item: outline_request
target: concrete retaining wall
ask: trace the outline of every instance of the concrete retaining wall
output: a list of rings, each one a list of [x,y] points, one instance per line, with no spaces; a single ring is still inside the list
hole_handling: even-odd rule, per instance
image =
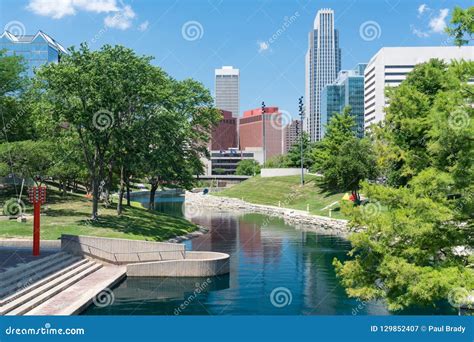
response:
[[[108,262],[116,264],[123,264],[157,260],[168,260],[183,259],[185,256],[185,246],[182,244],[142,241],[122,239],[85,236],[62,235],[61,240],[61,249],[69,253],[82,256],[86,255]]]
[[[301,175],[301,168],[262,168],[261,171],[261,177],[265,178],[266,177],[277,177],[286,176]],[[305,168],[304,173],[307,173],[307,170]]]
[[[127,265],[127,276],[144,277],[199,277],[220,275],[229,273],[229,260],[230,256],[228,254],[213,252],[194,252],[190,251],[186,253],[186,260],[161,261],[142,263],[136,263]]]

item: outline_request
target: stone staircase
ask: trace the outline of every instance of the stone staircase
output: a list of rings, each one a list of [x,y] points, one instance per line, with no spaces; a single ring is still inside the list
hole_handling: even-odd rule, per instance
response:
[[[0,273],[0,315],[24,315],[38,306],[46,302],[78,282],[89,276],[103,267],[103,265],[92,260],[71,255],[67,253],[62,252],[25,264],[24,264]]]

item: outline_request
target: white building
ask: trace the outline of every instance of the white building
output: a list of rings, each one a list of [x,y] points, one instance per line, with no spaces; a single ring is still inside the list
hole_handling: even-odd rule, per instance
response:
[[[306,56],[305,82],[306,108],[306,120],[304,120],[304,130],[309,133],[311,141],[319,141],[322,137],[322,127],[320,105],[320,94],[322,90],[327,84],[331,84],[336,78],[341,68],[341,51],[339,47],[339,36],[338,32],[334,27],[334,11],[331,9],[320,9],[315,17],[313,29],[309,32],[308,50]]]
[[[216,108],[232,112],[233,117],[240,117],[240,109],[239,105],[240,97],[240,86],[239,82],[240,74],[239,69],[235,69],[231,66],[224,66],[219,69],[215,69],[215,102]]]
[[[385,87],[390,86],[398,86],[402,81],[406,79],[408,73],[412,71],[415,65],[426,62],[433,58],[444,60],[448,62],[454,59],[474,60],[474,47],[470,46],[458,47],[438,46],[436,47],[386,47],[381,49],[372,57],[365,70],[364,99],[364,127],[367,132],[370,125],[377,123],[383,120],[385,116],[384,107],[388,105],[385,95]]]

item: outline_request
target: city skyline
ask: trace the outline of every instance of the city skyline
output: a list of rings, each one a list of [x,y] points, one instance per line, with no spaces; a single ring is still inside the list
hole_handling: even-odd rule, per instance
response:
[[[172,76],[178,79],[192,77],[200,81],[214,93],[214,79],[213,70],[223,65],[232,65],[242,71],[240,108],[252,108],[259,105],[263,100],[270,106],[277,105],[297,119],[297,100],[304,92],[304,57],[307,47],[307,33],[311,29],[315,14],[320,8],[329,7],[335,10],[335,23],[341,33],[342,69],[353,69],[358,63],[367,62],[382,46],[428,46],[451,45],[442,29],[451,15],[443,9],[452,9],[455,5],[466,6],[468,1],[452,2],[421,1],[415,2],[328,1],[287,4],[281,1],[259,2],[242,1],[239,5],[241,11],[235,11],[235,5],[226,1],[208,1],[198,4],[187,1],[133,2],[110,1],[115,7],[92,10],[88,8],[42,8],[37,1],[2,1],[0,18],[4,28],[8,26],[25,34],[33,34],[41,29],[66,47],[86,41],[93,50],[104,44],[122,44],[136,49],[138,53],[155,56],[154,64],[161,66]],[[256,30],[249,24],[264,17],[267,24]],[[364,35],[363,29],[372,22],[375,36]],[[197,6],[208,9],[196,14]]]

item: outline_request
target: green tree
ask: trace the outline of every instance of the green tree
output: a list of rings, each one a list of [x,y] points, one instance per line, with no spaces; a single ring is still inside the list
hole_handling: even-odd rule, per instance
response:
[[[264,166],[266,168],[284,168],[288,167],[288,163],[289,163],[287,155],[277,155],[267,159]]]
[[[323,139],[313,147],[312,154],[315,161],[312,171],[321,172],[324,176],[323,180],[327,187],[344,191],[348,190],[352,191],[353,195],[358,198],[358,193],[361,181],[368,179],[374,179],[376,176],[376,160],[374,151],[371,142],[367,139],[358,139],[354,128],[356,125],[354,117],[351,114],[351,108],[347,106],[341,114],[335,114],[332,118],[327,127],[327,131]]]
[[[0,144],[0,172],[3,177],[12,174],[18,177],[28,180],[34,180],[37,185],[42,184],[45,179],[51,175],[50,171],[53,164],[53,156],[51,152],[53,146],[50,142],[25,140],[16,142]]]
[[[473,40],[472,36],[474,33],[474,5],[466,9],[463,9],[459,7],[455,7],[453,13],[451,21],[451,25],[446,28],[446,32],[455,39],[455,45],[460,46],[468,44]]]
[[[301,137],[299,137],[296,143],[291,147],[286,156],[286,167],[299,168],[301,167]],[[312,145],[309,136],[308,132],[303,132],[302,143],[303,141],[303,166],[308,169],[313,165],[313,160],[311,150]]]
[[[451,297],[456,288],[467,293],[474,288],[473,255],[466,251],[473,247],[474,236],[473,223],[473,188],[474,170],[472,162],[474,156],[473,99],[473,86],[466,82],[474,76],[474,62],[455,62],[448,66],[438,61],[431,61],[416,68],[401,86],[391,91],[390,102],[387,112],[386,122],[375,137],[382,137],[385,150],[393,153],[397,172],[403,180],[396,183],[394,187],[364,183],[363,193],[371,200],[366,206],[346,208],[351,216],[351,225],[365,228],[350,237],[353,248],[350,260],[344,262],[334,261],[338,275],[350,296],[366,299],[382,299],[386,301],[390,310],[399,310],[414,305],[436,306]]]
[[[0,50],[0,110],[2,123],[0,137],[0,142],[9,142],[27,139],[31,139],[31,126],[29,118],[29,112],[25,105],[25,101],[23,97],[25,91],[29,83],[25,73],[26,69],[23,59],[18,56],[10,56],[6,55],[5,51]]]
[[[259,174],[261,168],[260,164],[256,161],[252,159],[247,159],[239,162],[236,170],[236,174],[238,175],[242,175],[253,176]]]

